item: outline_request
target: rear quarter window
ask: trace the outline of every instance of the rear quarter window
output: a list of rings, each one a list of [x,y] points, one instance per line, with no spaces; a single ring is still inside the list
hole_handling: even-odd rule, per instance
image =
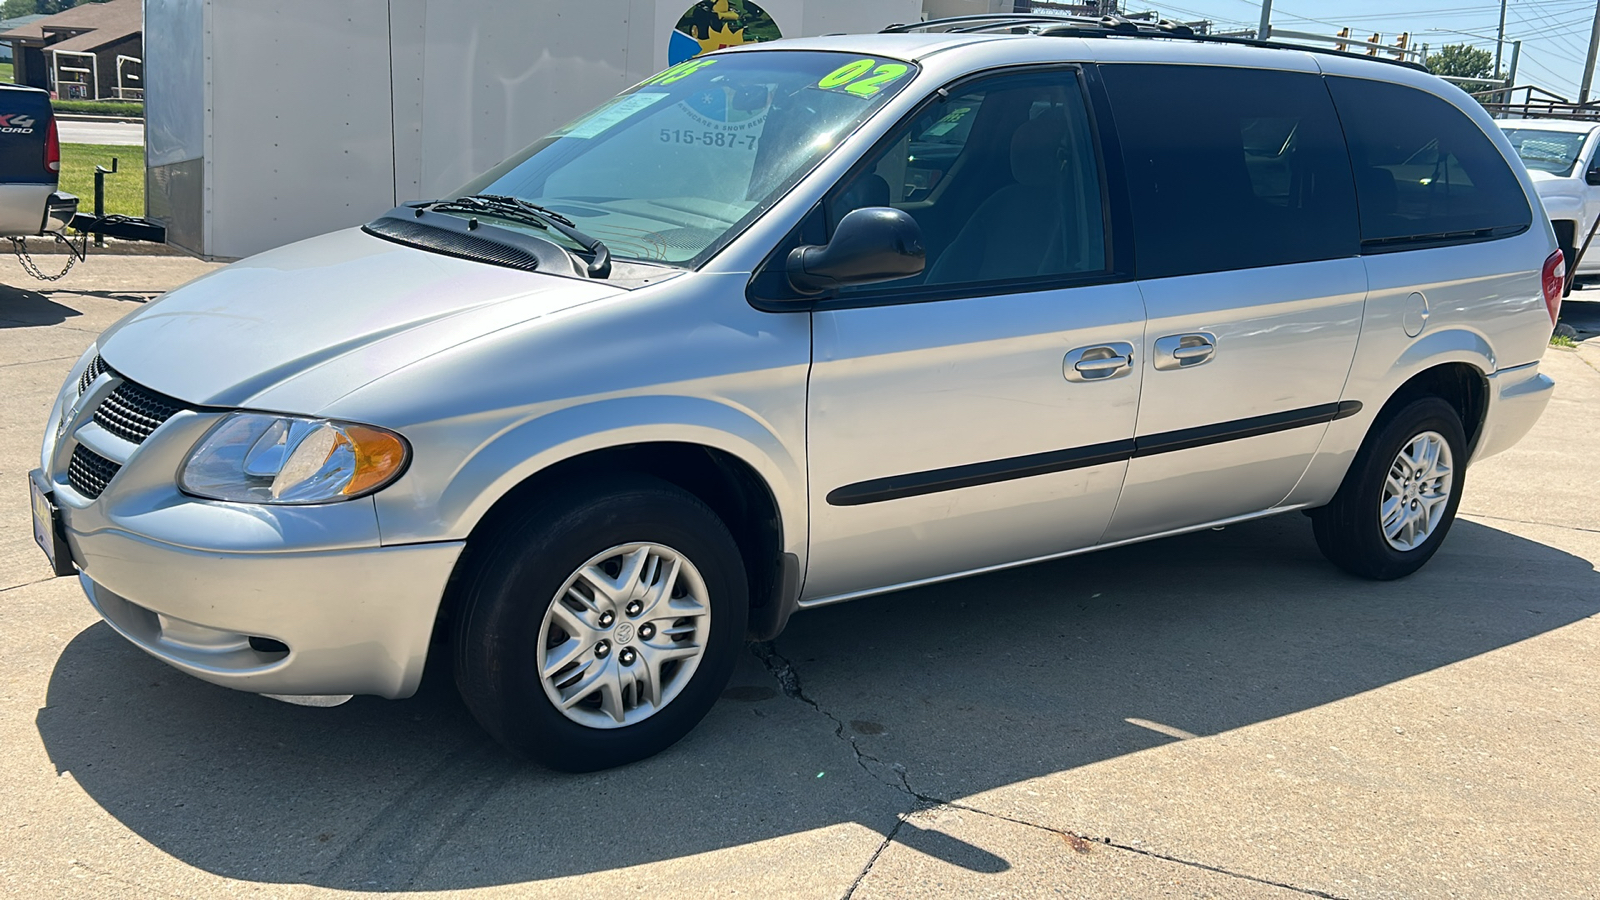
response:
[[[1203,66],[1104,64],[1100,70],[1110,98],[1125,166],[1135,223],[1137,269],[1140,277],[1158,277],[1278,265],[1354,256],[1359,252],[1355,198],[1350,164],[1334,108],[1320,76],[1314,74]]]
[[[1327,79],[1345,130],[1356,175],[1363,246],[1368,251],[1426,243],[1451,243],[1519,233],[1532,223],[1532,211],[1515,173],[1493,143],[1471,119],[1449,102],[1420,90],[1386,82],[1347,78]]]

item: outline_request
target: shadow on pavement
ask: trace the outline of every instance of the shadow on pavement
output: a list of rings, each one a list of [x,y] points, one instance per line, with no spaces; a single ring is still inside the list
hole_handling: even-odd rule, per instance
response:
[[[1586,340],[1600,335],[1600,284],[1586,289],[1572,292],[1563,301],[1560,314],[1560,323],[1571,326],[1578,332],[1577,340]]]
[[[0,284],[0,329],[16,327],[38,327],[58,324],[68,319],[82,315],[79,311],[55,302],[35,291]]]
[[[809,705],[786,696],[752,657],[706,722],[678,746],[642,764],[585,776],[561,775],[518,763],[490,743],[455,698],[446,672],[433,671],[418,696],[402,703],[360,698],[334,710],[300,709],[206,685],[165,668],[97,623],[69,643],[54,670],[37,725],[54,764],[139,837],[188,864],[232,878],[364,890],[444,890],[526,882],[668,860],[855,821],[884,834],[912,799],[893,783],[900,768],[916,791],[949,800],[1168,743],[1174,740],[1129,718],[1205,736],[1326,704],[1539,635],[1600,611],[1600,584],[1588,560],[1482,525],[1460,520],[1440,556],[1415,577],[1385,585],[1351,579],[1321,561],[1301,516],[1271,519],[798,614],[772,651],[793,666]],[[923,851],[976,871],[1002,871],[1008,861],[940,834],[915,842]],[[874,760],[862,769],[836,727]]]

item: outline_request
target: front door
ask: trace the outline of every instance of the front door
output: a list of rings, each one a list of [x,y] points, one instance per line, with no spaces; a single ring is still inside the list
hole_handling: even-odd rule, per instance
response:
[[[811,546],[803,604],[1066,552],[1098,542],[1115,508],[1133,438],[1143,369],[1138,363],[1145,315],[1136,286],[1114,277],[1100,171],[1080,74],[1069,67],[997,76],[958,86],[893,133],[824,204],[830,224],[859,206],[895,206],[917,218],[928,245],[928,264],[921,276],[843,292],[814,311],[814,348],[808,410]]]

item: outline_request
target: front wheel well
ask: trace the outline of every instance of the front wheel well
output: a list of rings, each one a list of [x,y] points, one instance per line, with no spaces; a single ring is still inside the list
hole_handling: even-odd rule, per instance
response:
[[[455,612],[462,574],[471,563],[474,547],[485,545],[484,536],[506,526],[510,518],[541,492],[579,479],[623,473],[643,474],[658,478],[691,493],[712,509],[728,528],[740,550],[748,578],[751,635],[768,639],[783,624],[786,596],[797,573],[782,553],[781,520],[774,496],[764,480],[748,463],[722,450],[698,444],[671,442],[648,442],[610,447],[565,459],[535,473],[501,496],[477,523],[467,538],[467,547],[456,566],[439,616],[441,629]]]
[[[1401,408],[1422,397],[1437,396],[1449,403],[1455,410],[1461,421],[1465,433],[1469,460],[1481,431],[1487,410],[1489,390],[1488,382],[1482,372],[1470,364],[1458,362],[1434,366],[1415,375],[1404,383],[1388,400],[1375,420],[1375,427]]]

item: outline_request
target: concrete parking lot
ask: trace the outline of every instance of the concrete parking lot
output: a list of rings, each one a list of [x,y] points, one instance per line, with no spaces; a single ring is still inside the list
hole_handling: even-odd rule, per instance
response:
[[[482,896],[894,897],[898,896],[1568,898],[1600,895],[1600,339],[1544,357],[1559,390],[1542,422],[1519,447],[1471,469],[1460,518],[1438,558],[1413,578],[1381,585],[1348,578],[1318,556],[1305,518],[1293,515],[802,613],[773,645],[753,646],[722,702],[687,740],[656,758],[621,770],[571,777],[516,763],[491,744],[456,699],[444,664],[433,665],[418,697],[397,703],[362,697],[335,709],[298,708],[200,683],[151,660],[98,621],[72,579],[51,579],[30,535],[25,482],[49,405],[69,366],[99,331],[160,292],[211,268],[186,258],[92,257],[59,284],[40,286],[8,267],[0,291],[0,896],[8,897],[300,897],[419,891]],[[1568,309],[1583,338],[1600,332],[1600,307],[1576,294]]]

